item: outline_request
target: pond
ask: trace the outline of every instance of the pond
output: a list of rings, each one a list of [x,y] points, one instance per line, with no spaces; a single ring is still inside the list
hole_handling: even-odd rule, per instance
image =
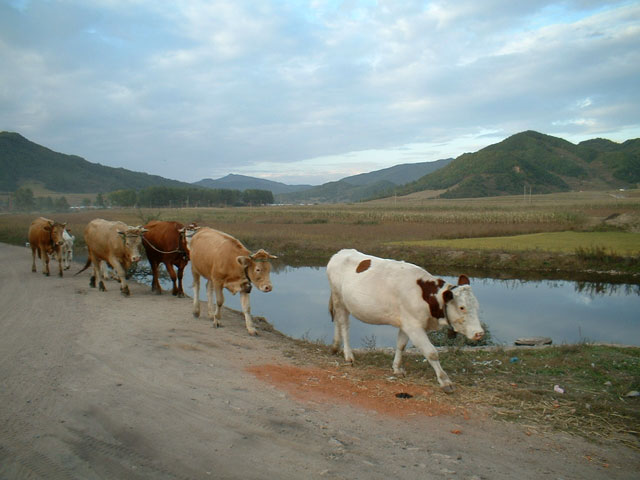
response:
[[[480,318],[488,327],[495,343],[510,345],[518,338],[536,336],[551,337],[554,344],[573,343],[585,341],[640,345],[640,285],[590,283],[566,281],[530,281],[471,278],[471,285],[480,305]],[[285,267],[273,269],[271,276],[273,291],[265,294],[254,287],[251,296],[252,315],[265,317],[276,329],[289,336],[330,344],[333,338],[333,326],[328,311],[329,287],[324,267]],[[369,325],[352,318],[350,335],[352,347],[357,348],[368,346],[386,347],[395,346],[397,331],[394,327]],[[239,295],[232,295],[225,289],[225,306],[241,311]],[[184,292],[193,297],[190,264],[184,272]],[[206,301],[206,281],[201,281],[200,299]],[[172,284],[167,277],[160,282],[165,290]],[[456,283],[456,278],[442,276],[447,282]]]

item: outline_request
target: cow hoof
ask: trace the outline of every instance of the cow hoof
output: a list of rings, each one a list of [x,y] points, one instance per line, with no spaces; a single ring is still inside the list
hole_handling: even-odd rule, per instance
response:
[[[192,312],[194,318],[199,318],[200,314],[200,312]]]
[[[450,394],[454,393],[455,389],[453,385],[449,384],[450,385],[446,385],[442,386],[442,389],[445,393]]]
[[[124,296],[130,296],[130,292],[128,287],[124,287],[126,288],[121,289],[121,294]]]
[[[398,368],[393,370],[394,375],[401,377],[405,377],[406,375],[406,370],[403,368]]]
[[[339,347],[337,346],[332,345],[330,349],[331,353],[333,354],[337,354],[339,351]]]
[[[157,289],[153,290],[152,289],[152,293],[153,293],[157,295],[161,295],[162,293],[162,291]]]
[[[179,298],[183,298],[185,297],[184,293],[180,292],[175,295]]]
[[[254,329],[250,330],[248,330],[249,335],[254,336],[258,336],[258,334],[256,330]]]
[[[106,288],[102,280],[101,282],[100,280],[99,285],[99,290],[104,292],[105,290],[106,292]]]
[[[34,268],[32,268],[32,272],[34,272],[34,273],[38,271]]]

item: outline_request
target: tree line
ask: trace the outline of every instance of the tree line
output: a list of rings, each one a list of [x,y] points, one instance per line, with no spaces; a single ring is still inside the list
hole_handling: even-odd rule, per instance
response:
[[[94,202],[87,198],[82,201],[82,207],[90,207],[105,208],[109,206],[120,207],[172,208],[201,207],[250,206],[260,206],[274,203],[273,193],[267,190],[249,189],[243,191],[226,189],[205,189],[201,188],[152,186],[140,190],[130,189],[119,190],[106,194],[98,193]],[[71,208],[66,198],[61,196],[54,199],[49,196],[36,197],[31,189],[27,187],[21,187],[11,194],[7,200],[5,208],[10,211],[41,211],[62,212],[67,211]]]
[[[137,191],[132,189],[120,190],[107,194],[111,205],[123,207],[145,207],[149,208],[168,207],[178,208],[197,207],[252,206],[266,205],[274,203],[273,193],[269,190],[249,189],[243,191],[227,189],[205,189],[201,188],[152,186]]]

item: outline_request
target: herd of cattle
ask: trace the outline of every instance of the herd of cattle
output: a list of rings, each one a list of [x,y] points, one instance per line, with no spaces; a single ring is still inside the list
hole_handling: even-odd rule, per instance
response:
[[[465,275],[460,275],[457,286],[433,276],[420,267],[409,263],[366,255],[352,249],[343,249],[333,255],[326,268],[330,287],[329,309],[334,325],[333,353],[337,353],[342,342],[345,361],[353,363],[354,359],[349,342],[349,314],[369,324],[396,326],[398,330],[395,356],[392,367],[395,374],[404,374],[401,364],[402,354],[409,340],[421,351],[434,369],[440,385],[447,394],[453,391],[452,382],[440,365],[437,352],[425,332],[447,326],[451,330],[474,340],[482,339],[484,332],[478,317],[479,306]],[[76,275],[93,266],[90,286],[105,291],[106,268],[111,267],[120,282],[121,293],[127,297],[130,293],[126,280],[126,270],[141,258],[141,244],[150,263],[153,276],[152,291],[159,294],[158,267],[163,262],[172,280],[172,295],[183,297],[183,271],[190,260],[194,283],[193,316],[200,316],[199,288],[201,276],[207,280],[208,316],[217,328],[222,314],[225,288],[233,294],[240,293],[242,309],[248,333],[255,336],[256,331],[251,318],[249,296],[253,284],[265,293],[273,290],[270,279],[271,259],[278,258],[261,249],[252,254],[240,241],[223,232],[194,224],[185,225],[171,221],[152,221],[143,226],[129,226],[122,222],[93,219],[84,230],[84,238],[88,251],[88,262]],[[59,265],[59,276],[70,267],[74,238],[66,228],[66,224],[41,217],[32,222],[28,235],[32,256],[32,272],[36,271],[36,254],[42,259],[44,275],[49,275],[49,255],[55,255]]]

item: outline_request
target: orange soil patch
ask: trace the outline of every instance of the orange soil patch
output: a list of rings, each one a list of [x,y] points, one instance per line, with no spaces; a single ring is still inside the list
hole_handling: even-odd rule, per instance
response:
[[[371,372],[375,378],[362,378],[359,372],[348,373],[332,368],[301,368],[290,365],[253,365],[245,369],[258,378],[273,385],[300,400],[307,402],[335,403],[337,402],[375,411],[381,414],[396,417],[415,415],[432,416],[462,414],[467,417],[466,409],[449,404],[445,399],[438,399],[434,390],[428,387],[406,384],[396,379],[388,379],[388,373],[380,371]]]

